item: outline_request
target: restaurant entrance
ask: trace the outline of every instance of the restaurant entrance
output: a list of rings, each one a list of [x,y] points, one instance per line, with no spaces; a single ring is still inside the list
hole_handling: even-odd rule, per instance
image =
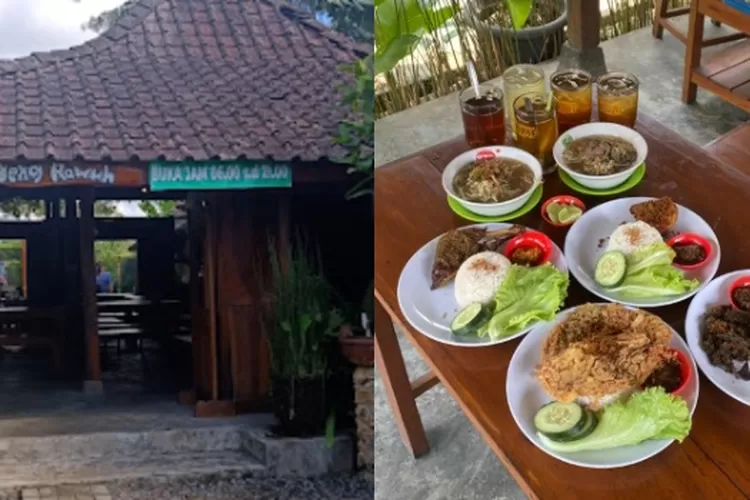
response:
[[[60,176],[60,165],[0,165],[0,210],[3,216],[0,225],[0,384],[9,401],[13,392],[64,389],[103,394],[105,381],[110,393],[126,385],[128,390],[159,392],[173,402],[180,387],[190,388],[191,350],[180,347],[191,334],[188,285],[177,276],[177,265],[185,265],[186,213],[162,213],[152,217],[124,218],[111,208],[130,201],[153,198],[147,191],[146,169],[134,167],[91,166],[73,169],[71,176]],[[109,286],[97,287],[104,275],[108,276]],[[173,206],[181,205],[179,199],[171,201]]]

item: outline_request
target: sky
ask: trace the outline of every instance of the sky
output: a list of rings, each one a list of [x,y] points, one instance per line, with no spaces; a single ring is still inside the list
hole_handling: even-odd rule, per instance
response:
[[[81,25],[87,21],[90,17],[122,4],[124,0],[55,0],[0,0],[0,58],[16,58],[35,52],[67,48],[84,42],[96,36],[95,32],[82,30]]]

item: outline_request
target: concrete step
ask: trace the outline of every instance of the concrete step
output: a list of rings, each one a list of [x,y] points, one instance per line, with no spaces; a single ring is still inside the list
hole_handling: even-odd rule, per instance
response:
[[[65,484],[84,484],[101,483],[121,479],[165,477],[186,477],[207,476],[229,472],[236,472],[261,475],[265,473],[265,467],[246,453],[229,451],[218,452],[157,454],[139,457],[109,457],[102,459],[46,460],[32,463],[28,462],[15,462],[5,459],[0,461],[0,488],[24,488]]]
[[[131,432],[103,432],[41,436],[33,436],[0,438],[0,458],[18,461],[52,460],[56,459],[65,460],[86,459],[100,457],[132,457],[179,453],[235,451],[242,451],[246,433],[241,426],[224,425],[217,427],[203,427]]]

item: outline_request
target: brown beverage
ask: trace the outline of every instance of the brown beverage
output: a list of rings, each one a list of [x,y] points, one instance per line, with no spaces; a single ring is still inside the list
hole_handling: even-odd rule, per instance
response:
[[[558,125],[558,132],[561,134],[573,127],[587,123],[591,121],[592,103],[592,76],[586,71],[575,69],[557,71],[550,77],[550,83],[555,99],[556,116]]]
[[[606,74],[599,78],[597,86],[599,121],[617,123],[631,128],[635,126],[637,116],[639,89],[639,81],[634,75],[614,72]]]
[[[543,173],[547,174],[555,171],[556,164],[552,153],[554,145],[558,137],[558,128],[555,116],[555,105],[549,105],[549,94],[545,92],[524,94],[518,97],[514,102],[515,126],[515,145],[536,157],[542,165]]]
[[[503,93],[499,88],[484,83],[480,88],[480,93],[478,97],[473,88],[466,89],[459,95],[466,140],[469,146],[473,148],[495,145],[503,145],[505,141],[505,120],[503,104]]]

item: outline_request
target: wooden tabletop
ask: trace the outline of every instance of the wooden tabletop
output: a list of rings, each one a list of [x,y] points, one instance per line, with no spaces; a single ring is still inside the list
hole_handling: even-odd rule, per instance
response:
[[[469,148],[461,138],[376,169],[375,196],[375,296],[413,344],[513,476],[531,498],[584,498],[599,499],[703,498],[727,500],[750,497],[750,408],[725,395],[701,374],[700,394],[690,437],[681,444],[673,444],[658,456],[625,469],[593,470],[568,465],[544,453],[527,440],[513,420],[506,403],[505,380],[509,361],[520,340],[481,349],[456,348],[435,342],[409,328],[397,304],[396,287],[400,272],[410,257],[426,242],[455,227],[471,224],[455,215],[449,208],[441,184],[441,172],[452,158]],[[750,203],[750,174],[722,163],[645,115],[636,126],[649,145],[646,179],[637,187],[623,196],[668,196],[701,215],[714,229],[722,245],[722,259],[719,274],[750,267],[750,218],[746,213]],[[516,222],[544,231],[562,247],[566,231],[549,227],[541,220],[539,206]],[[683,335],[687,302],[653,310]],[[598,300],[572,279],[567,306]],[[543,197],[572,192],[554,175],[545,180]],[[608,199],[583,197],[588,208]]]

